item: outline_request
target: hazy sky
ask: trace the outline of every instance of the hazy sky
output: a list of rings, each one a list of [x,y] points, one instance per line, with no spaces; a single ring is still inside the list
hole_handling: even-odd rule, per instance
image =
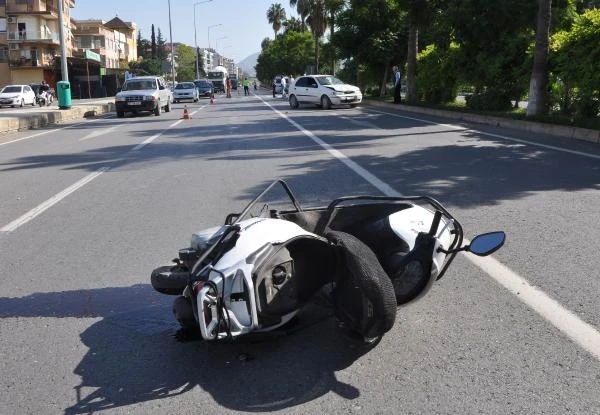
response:
[[[274,38],[274,32],[266,17],[267,10],[273,3],[280,3],[286,11],[287,17],[297,16],[296,10],[289,6],[289,0],[214,0],[204,3],[196,0],[171,0],[171,22],[173,41],[194,46],[194,8],[196,12],[196,39],[199,47],[208,47],[209,26],[221,24],[210,28],[210,47],[217,48],[219,53],[238,62],[250,55],[260,51],[260,44],[265,37]],[[155,24],[155,30],[160,29],[165,40],[169,42],[169,13],[168,0],[76,0],[75,6],[71,11],[71,15],[75,20],[90,19],[101,19],[108,21],[116,15],[123,20],[135,22],[143,37],[150,40],[151,24]]]

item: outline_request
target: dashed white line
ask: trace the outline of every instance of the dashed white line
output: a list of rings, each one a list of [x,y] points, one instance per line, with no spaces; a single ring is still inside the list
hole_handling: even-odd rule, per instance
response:
[[[23,225],[27,223],[77,190],[81,188],[111,168],[106,166],[86,176],[67,188],[52,197],[18,218],[6,225],[0,228],[0,232],[10,232],[14,231]],[[163,131],[150,137],[134,147],[129,151],[133,152],[138,151],[162,135],[168,130],[181,123],[184,120],[178,120],[170,125]],[[102,133],[107,132],[105,129]]]
[[[86,176],[75,183],[49,199],[39,205],[25,214],[1,228],[0,227],[0,232],[11,232],[38,216],[45,211],[69,195],[93,180],[105,172],[109,170],[109,167],[103,167]]]

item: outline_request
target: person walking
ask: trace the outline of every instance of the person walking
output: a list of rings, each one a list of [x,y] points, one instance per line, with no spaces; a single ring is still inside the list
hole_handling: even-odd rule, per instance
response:
[[[394,77],[394,103],[396,104],[400,104],[401,102],[401,74],[399,69],[397,65],[393,67]]]
[[[249,89],[249,85],[250,83],[247,77],[245,77],[243,81],[243,85],[244,91],[245,96],[251,95],[250,94]]]

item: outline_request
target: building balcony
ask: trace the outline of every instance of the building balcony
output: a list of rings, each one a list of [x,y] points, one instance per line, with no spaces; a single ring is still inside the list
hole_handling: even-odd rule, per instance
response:
[[[58,9],[52,2],[36,1],[30,2],[26,4],[17,4],[12,1],[8,1],[5,7],[5,11],[7,16],[13,15],[28,14],[43,15],[47,19],[58,20]]]
[[[30,42],[34,43],[38,42],[54,44],[59,44],[59,37],[58,33],[43,33],[40,31],[34,31],[29,30],[25,31],[16,31],[7,32],[9,42]]]
[[[21,69],[38,68],[53,68],[53,61],[45,61],[38,59],[30,59],[24,58],[22,59],[13,59],[9,60],[9,66],[14,69],[15,68]]]

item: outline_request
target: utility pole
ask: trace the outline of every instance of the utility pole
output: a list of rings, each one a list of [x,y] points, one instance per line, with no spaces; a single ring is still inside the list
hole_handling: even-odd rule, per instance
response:
[[[175,60],[174,47],[172,34],[171,15],[171,11],[170,0],[168,0],[168,5],[169,26],[170,38],[171,46],[171,68],[172,82],[173,88],[175,85]]]

